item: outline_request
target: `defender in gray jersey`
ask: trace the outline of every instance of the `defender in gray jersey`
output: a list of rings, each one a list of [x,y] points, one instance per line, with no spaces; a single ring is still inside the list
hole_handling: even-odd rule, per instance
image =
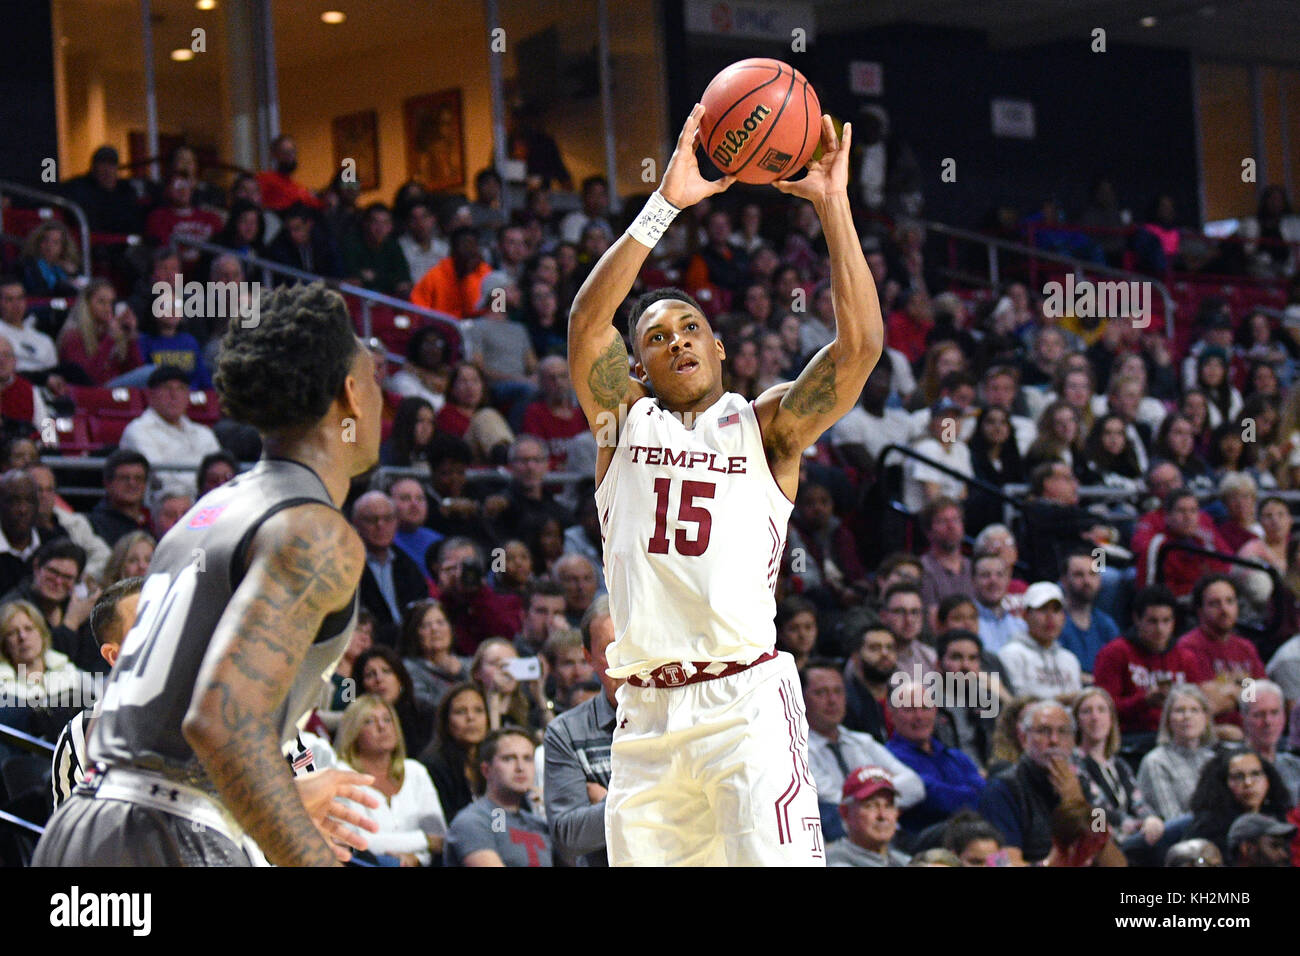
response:
[[[248,865],[247,840],[276,865],[331,864],[348,857],[346,845],[365,846],[343,823],[375,828],[340,798],[376,806],[359,788],[371,782],[369,776],[334,770],[295,779],[281,752],[313,705],[350,637],[364,560],[363,544],[339,510],[352,478],[372,468],[378,459],[382,401],[370,352],[356,339],[343,299],[318,284],[277,290],[262,301],[259,321],[251,328],[233,322],[224,340],[216,381],[226,413],[255,426],[263,436],[264,457],[252,470],[205,495],[160,541],[142,588],[135,622],[122,647],[89,741],[87,779],[56,812],[37,848],[35,865]]]

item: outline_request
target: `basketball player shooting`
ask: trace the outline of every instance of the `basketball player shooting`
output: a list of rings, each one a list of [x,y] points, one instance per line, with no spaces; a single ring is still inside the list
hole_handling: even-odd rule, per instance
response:
[[[639,298],[628,321],[633,361],[612,321],[649,253],[677,212],[732,185],[731,175],[712,183],[701,176],[695,156],[703,107],[698,103],[686,121],[658,190],[625,235],[601,259],[575,298],[569,324],[569,359],[575,391],[599,444],[596,481],[611,611],[618,637],[608,650],[609,674],[627,681],[619,690],[606,819],[608,856],[613,865],[825,865],[816,796],[806,762],[807,730],[797,672],[789,654],[775,654],[774,591],[803,451],[854,405],[883,348],[883,327],[877,294],[852,221],[847,191],[851,127],[839,139],[828,116],[821,117],[823,154],[800,180],[774,183],[780,191],[812,202],[822,224],[831,260],[836,339],[814,356],[795,382],[773,386],[752,403],[722,388],[723,350],[698,304],[680,289],[660,289]]]
[[[340,797],[375,808],[379,802],[359,789],[374,779],[367,775],[332,769],[295,778],[284,753],[350,638],[365,555],[360,539],[339,511],[352,479],[377,463],[383,403],[370,352],[356,336],[340,296],[316,284],[279,289],[262,302],[259,322],[249,329],[233,321],[223,344],[216,382],[226,412],[256,427],[263,438],[264,456],[254,468],[204,496],[160,541],[143,584],[134,625],[124,640],[87,747],[93,769],[54,814],[37,847],[34,864],[67,866],[250,865],[247,843],[251,839],[272,864],[334,864],[367,842],[345,822],[373,831],[378,828]]]

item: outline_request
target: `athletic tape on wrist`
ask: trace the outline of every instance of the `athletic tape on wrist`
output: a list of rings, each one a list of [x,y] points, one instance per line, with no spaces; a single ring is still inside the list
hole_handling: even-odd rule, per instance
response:
[[[657,191],[652,194],[640,213],[627,230],[628,235],[649,248],[653,248],[681,210],[671,204]]]

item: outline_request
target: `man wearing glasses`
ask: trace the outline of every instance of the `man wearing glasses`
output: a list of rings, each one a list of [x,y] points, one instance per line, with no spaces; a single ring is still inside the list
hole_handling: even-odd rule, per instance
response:
[[[352,521],[366,549],[366,566],[360,584],[360,603],[376,617],[374,640],[396,648],[404,609],[410,602],[429,597],[429,583],[422,569],[402,549],[393,547],[398,524],[395,505],[389,496],[379,491],[372,491],[362,495],[353,506]]]
[[[904,583],[895,585],[886,592],[880,615],[883,622],[895,634],[897,645],[897,670],[916,680],[921,680],[927,672],[938,670],[936,652],[920,639],[924,623],[924,614],[921,588],[916,585]]]
[[[1053,812],[1061,802],[1086,802],[1070,758],[1075,738],[1075,723],[1065,707],[1052,699],[1028,704],[1021,713],[1017,726],[1018,738],[1024,753],[1017,763],[990,780],[981,797],[978,809],[981,815],[1000,830],[1005,839],[1005,846],[1014,863],[1036,863],[1046,858],[1052,849],[1051,817]]]

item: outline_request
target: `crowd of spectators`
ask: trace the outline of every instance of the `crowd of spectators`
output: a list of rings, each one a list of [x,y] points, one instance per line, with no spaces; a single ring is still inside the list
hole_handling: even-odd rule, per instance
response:
[[[920,224],[863,203],[860,238],[883,305],[887,349],[854,408],[805,456],[778,584],[778,644],[800,664],[828,860],[845,865],[1157,865],[1189,855],[1180,840],[1208,839],[1227,863],[1288,860],[1271,842],[1295,836],[1300,737],[1300,575],[1288,493],[1300,487],[1300,318],[1204,299],[1185,350],[1129,319],[1056,316],[1017,278],[987,297],[945,285]],[[154,543],[202,496],[259,455],[258,439],[236,421],[194,422],[191,395],[211,388],[225,326],[217,317],[157,307],[153,282],[244,279],[246,252],[447,314],[458,329],[418,320],[401,356],[372,341],[388,406],[380,471],[357,482],[345,508],[367,550],[358,629],[310,726],[316,751],[376,775],[381,833],[370,859],[401,865],[601,863],[614,683],[603,673],[604,649],[612,637],[591,479],[597,445],[571,392],[566,361],[566,313],[580,285],[640,200],[615,215],[604,179],[587,178],[571,206],[539,187],[507,216],[500,177],[489,168],[475,178],[473,198],[430,195],[415,181],[367,206],[341,177],[318,193],[296,180],[296,146],[278,137],[272,169],[217,189],[200,177],[193,151],[177,150],[162,181],[142,193],[119,178],[112,148],[97,150],[90,173],[66,184],[99,232],[145,236],[135,278],[80,282],[77,243],[57,219],[32,231],[17,273],[0,278],[0,392],[6,435],[0,483],[0,685],[50,695],[69,674],[107,668],[87,623],[97,595],[117,580],[145,573]],[[725,386],[750,398],[793,377],[835,334],[825,242],[811,208],[767,191],[735,192],[687,209],[653,251],[636,289],[675,284],[697,297],[726,350]],[[39,455],[52,450],[42,427],[88,386],[144,389],[146,404],[104,461],[104,498],[83,514],[69,506]],[[1145,238],[1088,248],[1050,203],[1034,221],[1039,241],[1091,258],[1136,254],[1167,269],[1197,252],[1166,202],[1156,203]],[[1285,192],[1265,189],[1252,238],[1295,238]],[[1251,246],[1242,268],[1285,278],[1295,271],[1266,244]],[[1115,225],[1113,190],[1099,188],[1084,223]],[[0,718],[46,734],[30,708],[3,710]],[[230,254],[199,254],[180,237],[215,243]],[[49,298],[71,300],[56,328]]]

